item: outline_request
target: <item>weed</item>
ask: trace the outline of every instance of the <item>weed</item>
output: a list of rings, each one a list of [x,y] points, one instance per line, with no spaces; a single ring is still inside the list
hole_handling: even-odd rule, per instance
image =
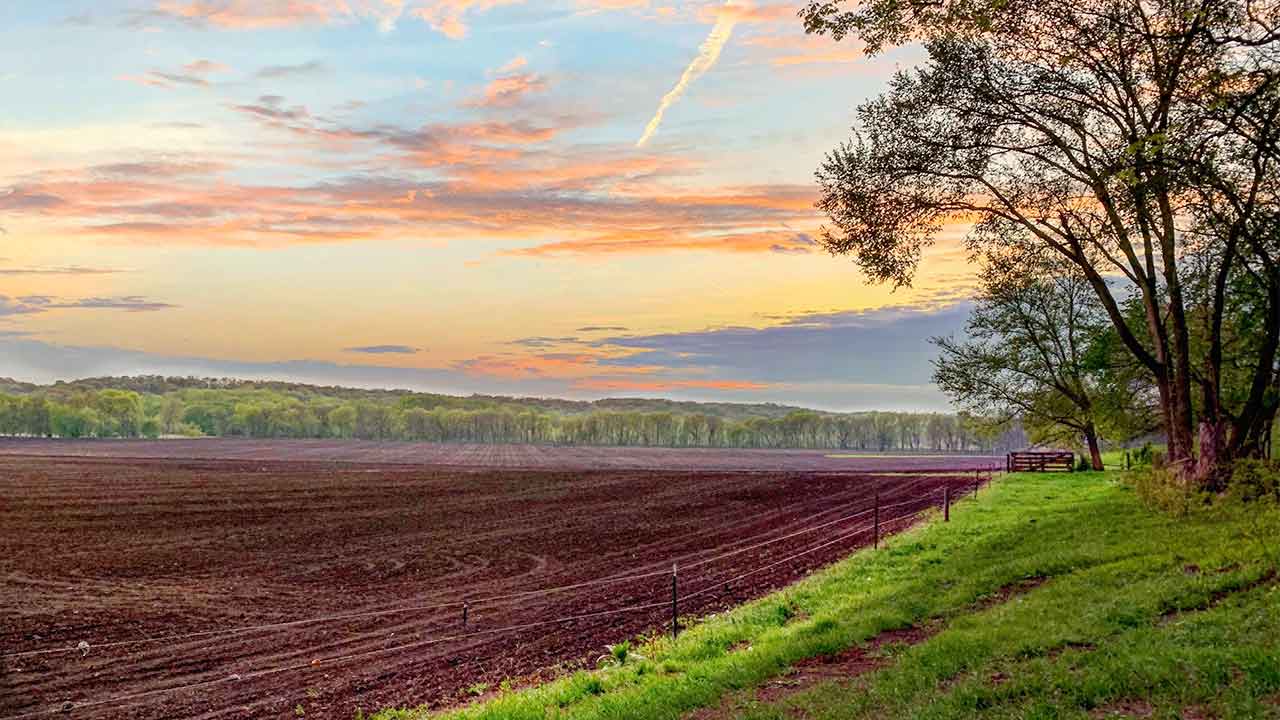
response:
[[[468,687],[464,690],[464,694],[473,697],[479,697],[484,695],[489,691],[491,687],[489,683],[479,682]]]

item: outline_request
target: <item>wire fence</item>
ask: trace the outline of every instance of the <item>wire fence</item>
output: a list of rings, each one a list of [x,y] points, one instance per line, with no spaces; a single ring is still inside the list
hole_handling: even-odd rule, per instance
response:
[[[944,519],[949,521],[952,502],[978,493],[981,486],[990,482],[993,475],[988,471],[985,476],[975,472],[974,481],[952,488],[952,482],[921,495],[893,503],[881,504],[878,490],[872,506],[777,536],[747,538],[730,550],[722,546],[673,558],[671,570],[639,571],[586,581],[477,598],[322,616],[153,637],[55,647],[1,654],[0,661],[56,655],[118,650],[149,645],[287,632],[306,627],[347,621],[450,610],[461,613],[461,631],[370,650],[319,657],[305,661],[252,668],[236,673],[87,701],[76,702],[4,716],[0,720],[17,720],[99,708],[120,709],[141,704],[157,696],[191,691],[387,655],[477,638],[515,633],[593,619],[634,614],[671,607],[670,627],[674,636],[680,631],[679,603],[727,593],[731,585],[777,569],[824,550],[831,549],[865,535],[873,535],[876,545],[885,533],[897,532],[928,513],[941,511]],[[660,578],[671,577],[671,598],[491,628],[468,627],[468,616],[472,607],[504,603],[515,603],[541,597]],[[693,579],[694,591],[680,593],[679,580],[689,580],[683,574],[822,531],[833,531],[837,534],[776,560],[747,568],[729,569],[733,576],[718,579],[713,572]],[[870,522],[849,530],[838,527],[869,518]],[[889,516],[887,512],[914,505],[914,509]],[[906,484],[907,488],[919,485],[923,480]],[[709,551],[713,555],[694,558]]]

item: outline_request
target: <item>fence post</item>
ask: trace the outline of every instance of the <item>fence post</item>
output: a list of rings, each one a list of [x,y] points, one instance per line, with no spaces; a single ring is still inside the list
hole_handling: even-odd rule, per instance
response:
[[[678,638],[679,631],[678,616],[678,568],[676,563],[673,563],[672,574],[672,636],[674,640]]]
[[[880,537],[880,498],[879,483],[877,482],[875,495],[874,514],[874,525],[873,548],[878,549],[878,545]]]
[[[950,516],[950,490],[949,485],[944,487],[943,491],[944,493],[944,522],[949,522]]]
[[[462,626],[464,631],[468,629],[469,613],[469,602],[464,602],[463,608],[462,621]]]

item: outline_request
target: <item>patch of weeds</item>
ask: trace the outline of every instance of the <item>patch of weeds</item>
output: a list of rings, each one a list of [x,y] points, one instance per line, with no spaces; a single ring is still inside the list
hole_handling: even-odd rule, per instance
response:
[[[491,687],[489,683],[479,682],[468,687],[464,690],[464,694],[474,697],[484,696],[489,691]]]
[[[621,667],[627,665],[629,660],[643,660],[643,657],[633,652],[631,641],[624,641],[611,645],[607,646],[608,653],[600,657],[597,661],[597,665]]]
[[[784,626],[794,620],[806,616],[803,612],[792,599],[788,598],[783,602],[776,605],[773,611],[774,622],[779,626]]]

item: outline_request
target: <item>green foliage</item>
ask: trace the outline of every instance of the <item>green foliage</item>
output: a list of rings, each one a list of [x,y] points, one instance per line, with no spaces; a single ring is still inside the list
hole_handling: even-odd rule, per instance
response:
[[[1256,459],[1239,460],[1234,463],[1229,483],[1221,493],[1208,492],[1187,481],[1185,474],[1163,464],[1159,452],[1147,451],[1152,463],[1144,467],[1137,467],[1126,476],[1138,495],[1148,507],[1179,517],[1184,517],[1197,513],[1213,513],[1215,507],[1249,508],[1251,512],[1268,512],[1280,507],[1280,466],[1275,461]]]
[[[262,384],[153,378],[111,378],[34,388],[25,396],[0,395],[0,435],[78,438],[194,436],[272,438],[322,438],[446,442],[687,447],[797,448],[873,451],[942,452],[987,452],[997,445],[997,436],[971,417],[941,414],[875,412],[839,414],[762,405],[699,404],[641,400],[603,400],[595,403],[472,396],[464,398],[400,391],[367,391],[274,383]]]
[[[628,641],[624,641],[609,647],[610,653],[616,662],[620,665],[625,665],[628,658],[631,652],[631,643]]]
[[[631,641],[624,641],[608,646],[608,653],[597,660],[597,665],[626,666],[631,659],[644,660],[641,656],[634,654]]]
[[[1137,495],[1147,507],[1180,518],[1187,517],[1197,510],[1210,504],[1212,498],[1209,494],[1186,482],[1185,475],[1158,463],[1154,463],[1148,467],[1136,469],[1128,474],[1128,478]]]
[[[480,682],[467,687],[464,691],[465,694],[472,697],[477,697],[482,696],[488,692],[491,687],[489,683]]]
[[[1234,502],[1245,504],[1256,503],[1260,504],[1280,505],[1280,468],[1273,462],[1253,459],[1237,461],[1226,494],[1227,498]]]

